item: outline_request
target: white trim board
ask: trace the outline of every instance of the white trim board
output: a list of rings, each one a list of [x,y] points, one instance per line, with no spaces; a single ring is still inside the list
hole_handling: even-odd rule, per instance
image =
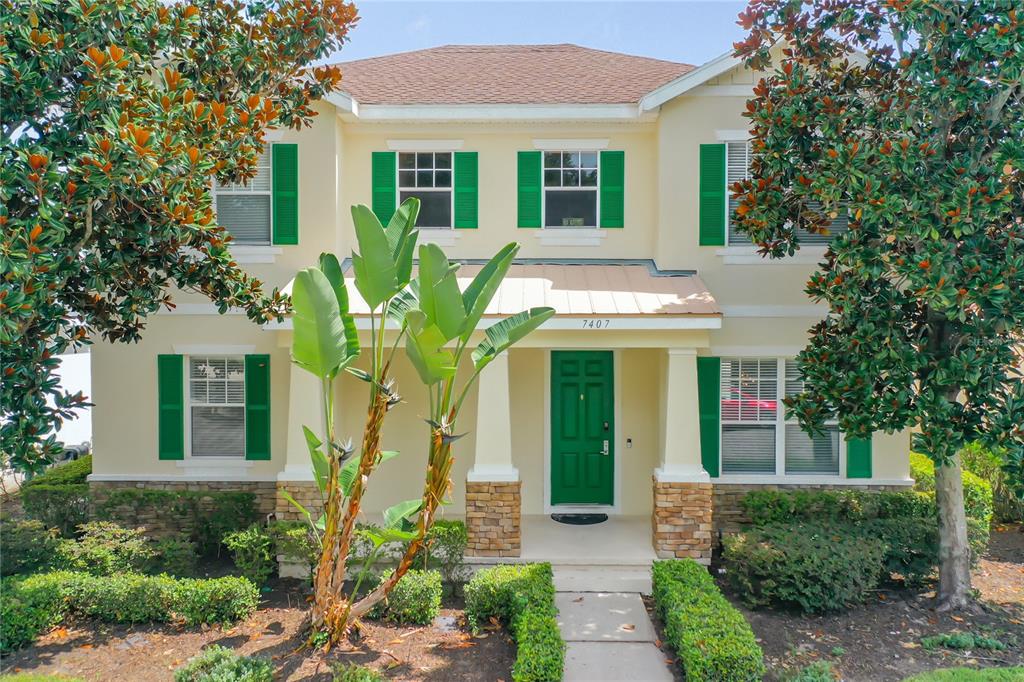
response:
[[[244,356],[255,352],[255,345],[232,345],[210,344],[171,344],[175,354],[182,355],[193,355],[197,356],[208,355],[225,355]]]
[[[778,484],[809,485],[832,485],[845,487],[866,486],[913,486],[914,479],[846,478],[842,476],[812,475],[736,475],[724,474],[709,480],[714,485],[774,485]],[[845,468],[845,457],[843,457],[843,465]],[[842,450],[845,455],[845,446]]]
[[[639,122],[655,121],[657,114],[643,111],[635,104],[459,104],[439,105],[433,104],[385,105],[375,104],[371,105],[354,106],[349,110],[339,106],[341,112],[350,114],[355,120],[372,122],[385,121],[487,121],[517,120],[536,121],[564,121],[569,120]]]
[[[430,151],[436,152],[453,151],[462,150],[465,141],[461,139],[387,139],[388,150],[410,152],[421,151],[425,152]]]
[[[810,304],[806,305],[720,305],[724,318],[810,318],[821,319],[828,315],[830,308],[826,305],[819,305]]]
[[[533,139],[533,147],[538,150],[555,151],[570,150],[591,151],[608,149],[609,139],[586,139],[564,138],[562,139]]]
[[[640,100],[640,111],[650,111],[700,85],[742,64],[742,60],[734,55],[734,51],[730,50],[695,69],[651,91]]]
[[[556,316],[543,323],[539,328],[543,330],[575,330],[584,331],[589,334],[598,334],[604,331],[663,330],[716,329],[722,328],[722,318],[717,316],[670,316],[656,315],[621,317],[596,315],[580,316],[582,317],[562,317]],[[282,322],[269,322],[261,326],[262,330],[271,331],[292,330],[292,319],[286,319]],[[485,329],[505,318],[489,317],[481,320],[476,329]],[[366,330],[370,328],[369,317],[357,317],[355,321],[357,329]],[[396,324],[388,321],[387,329],[399,329]],[[601,326],[585,326],[591,323],[599,323]]]
[[[252,483],[277,481],[277,475],[248,476],[227,475],[213,475],[209,474],[199,475],[182,474],[178,475],[130,474],[99,474],[93,473],[86,478],[90,482],[212,482],[222,481],[227,482],[247,482]]]

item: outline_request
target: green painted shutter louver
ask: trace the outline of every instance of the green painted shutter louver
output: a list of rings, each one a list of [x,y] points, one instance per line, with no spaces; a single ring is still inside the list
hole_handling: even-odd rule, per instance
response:
[[[273,200],[272,243],[276,245],[298,245],[298,171],[297,144],[274,143],[272,147],[272,188]]]
[[[453,161],[454,169],[453,175],[454,183],[454,228],[463,229],[473,229],[478,228],[478,152],[455,152]]]
[[[624,228],[624,151],[601,151],[599,172],[600,182],[600,228]]]
[[[872,478],[872,442],[870,437],[865,439],[852,439],[847,442],[847,453],[846,474],[847,478]]]
[[[700,148],[699,189],[699,246],[724,246],[727,204],[726,187],[726,144],[701,144]]]
[[[540,151],[519,151],[518,156],[518,220],[517,224],[519,228],[540,228],[542,223],[541,210],[542,176],[542,155]]]
[[[263,354],[245,355],[245,459],[250,460],[267,460],[271,459],[270,448],[270,356]]]
[[[717,357],[697,357],[698,400],[701,453],[701,460],[703,467],[711,477],[718,477],[720,472],[720,407],[721,359]]]
[[[184,392],[183,355],[162,354],[157,356],[158,374],[158,459],[163,460],[184,460]]]
[[[383,225],[387,226],[396,209],[397,163],[396,152],[373,152],[371,176],[372,184],[372,210]]]

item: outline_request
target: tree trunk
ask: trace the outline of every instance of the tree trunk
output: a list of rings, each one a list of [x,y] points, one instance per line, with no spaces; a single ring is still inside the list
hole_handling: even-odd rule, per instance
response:
[[[939,555],[939,588],[938,592],[939,610],[949,610],[965,608],[970,602],[971,581],[970,570],[970,550],[968,542],[960,457],[959,452],[943,465],[935,464],[935,488],[938,511]]]

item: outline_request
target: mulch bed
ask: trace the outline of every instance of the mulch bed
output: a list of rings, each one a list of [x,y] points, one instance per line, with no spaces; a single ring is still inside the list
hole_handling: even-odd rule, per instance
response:
[[[851,682],[896,682],[919,672],[954,666],[993,667],[1024,665],[1024,526],[1004,526],[994,529],[988,552],[973,573],[973,584],[980,594],[978,613],[945,614],[934,612],[934,591],[878,590],[873,602],[840,614],[814,616],[776,611],[751,611],[743,607],[719,575],[719,583],[727,597],[748,619],[764,651],[769,680],[782,680],[786,674],[818,660],[828,660],[842,681]],[[920,644],[921,637],[965,630],[994,636],[1012,647],[1006,651],[926,651]],[[669,648],[663,647],[667,660],[675,656]],[[678,681],[682,679],[677,666],[673,666]],[[658,632],[662,632],[660,622],[654,618]]]
[[[276,680],[304,680],[330,682],[333,663],[349,661],[382,670],[389,679],[399,680],[492,682],[510,679],[515,647],[505,630],[492,626],[480,636],[472,637],[467,629],[460,599],[446,598],[441,614],[432,626],[401,627],[367,620],[356,643],[344,649],[338,647],[326,655],[318,650],[302,649],[306,593],[298,582],[285,580],[274,583],[257,612],[245,622],[227,628],[187,628],[164,625],[138,626],[106,625],[94,622],[70,623],[41,637],[34,645],[3,660],[3,672],[27,672],[72,675],[87,680],[143,680],[156,682],[173,679],[173,671],[205,646],[217,644],[231,648],[242,654],[263,656],[272,660]]]

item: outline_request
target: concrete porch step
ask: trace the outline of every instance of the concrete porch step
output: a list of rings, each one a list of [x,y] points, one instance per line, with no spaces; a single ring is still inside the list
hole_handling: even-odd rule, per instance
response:
[[[650,563],[645,566],[600,565],[584,566],[559,564],[553,567],[555,589],[560,592],[609,592],[614,593],[631,592],[651,594],[651,582]]]

